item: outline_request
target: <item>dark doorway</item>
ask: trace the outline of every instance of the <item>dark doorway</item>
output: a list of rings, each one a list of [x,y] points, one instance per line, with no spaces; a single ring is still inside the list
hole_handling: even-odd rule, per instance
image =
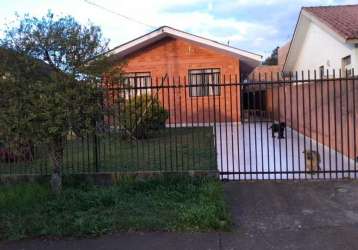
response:
[[[267,119],[267,99],[266,90],[245,89],[245,87],[242,92],[242,99],[241,97],[242,103],[241,105],[242,109],[242,121],[266,121]]]

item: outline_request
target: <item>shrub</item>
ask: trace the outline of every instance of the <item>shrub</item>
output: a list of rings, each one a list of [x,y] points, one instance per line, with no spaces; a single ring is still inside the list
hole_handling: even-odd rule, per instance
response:
[[[17,162],[26,161],[32,161],[34,158],[34,144],[30,141],[23,140],[19,139],[13,139],[5,141],[0,139],[0,162],[14,162],[19,161]]]
[[[124,127],[136,138],[147,138],[151,132],[165,127],[165,122],[169,116],[169,112],[164,109],[157,98],[151,95],[144,94],[139,96],[132,98],[126,102],[122,111],[120,118]]]

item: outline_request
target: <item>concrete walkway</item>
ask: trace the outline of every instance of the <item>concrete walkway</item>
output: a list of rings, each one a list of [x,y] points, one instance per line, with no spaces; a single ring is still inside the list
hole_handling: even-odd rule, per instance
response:
[[[292,250],[299,249],[309,250],[358,249],[358,181],[342,181],[340,182],[331,182],[277,183],[267,182],[245,183],[231,182],[224,185],[226,195],[232,211],[233,219],[235,224],[232,232],[226,233],[163,233],[159,232],[149,233],[125,233],[106,236],[94,239],[70,240],[72,239],[50,241],[46,240],[29,240],[14,242],[0,243],[1,250],[84,250],[114,250],[122,249],[149,250],[153,249],[172,250],[176,249],[180,250],[191,249],[195,250],[206,249],[225,249],[229,250],[242,249],[264,250],[269,249],[288,249]]]

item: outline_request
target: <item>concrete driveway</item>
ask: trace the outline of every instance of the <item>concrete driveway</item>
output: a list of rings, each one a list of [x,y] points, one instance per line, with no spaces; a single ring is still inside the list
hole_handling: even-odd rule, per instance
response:
[[[171,250],[176,249],[180,250],[191,249],[195,250],[206,249],[223,249],[227,250],[244,249],[260,250],[271,249],[281,250],[285,249],[294,250],[298,249],[311,250],[354,250],[358,249],[358,181],[342,181],[330,182],[304,182],[300,183],[290,182],[283,183],[263,182],[248,183],[240,182],[230,182],[224,184],[225,193],[231,209],[234,223],[233,232],[189,233],[166,233],[162,232],[140,233],[122,233],[93,239],[39,240],[28,240],[17,242],[0,243],[0,250],[63,250],[113,250],[124,249],[147,250],[156,249]]]
[[[219,171],[224,172],[230,172],[230,174],[223,174],[221,178],[233,180],[272,180],[276,179],[280,180],[293,179],[337,179],[358,177],[358,163],[335,151],[296,131],[288,127],[286,129],[285,139],[280,140],[276,138],[272,138],[270,127],[272,123],[261,122],[239,124],[233,123],[226,123],[216,124],[213,129],[216,137],[217,161]],[[303,150],[313,150],[319,152],[321,159],[320,169],[324,173],[315,174],[305,173],[305,160]]]

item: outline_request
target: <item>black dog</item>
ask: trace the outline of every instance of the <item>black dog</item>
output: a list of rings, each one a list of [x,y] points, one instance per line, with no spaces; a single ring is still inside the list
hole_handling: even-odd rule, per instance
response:
[[[272,137],[275,138],[275,134],[278,133],[278,139],[283,139],[285,138],[284,135],[286,127],[286,123],[285,122],[282,122],[278,123],[273,123],[271,127],[270,128],[272,131]]]

